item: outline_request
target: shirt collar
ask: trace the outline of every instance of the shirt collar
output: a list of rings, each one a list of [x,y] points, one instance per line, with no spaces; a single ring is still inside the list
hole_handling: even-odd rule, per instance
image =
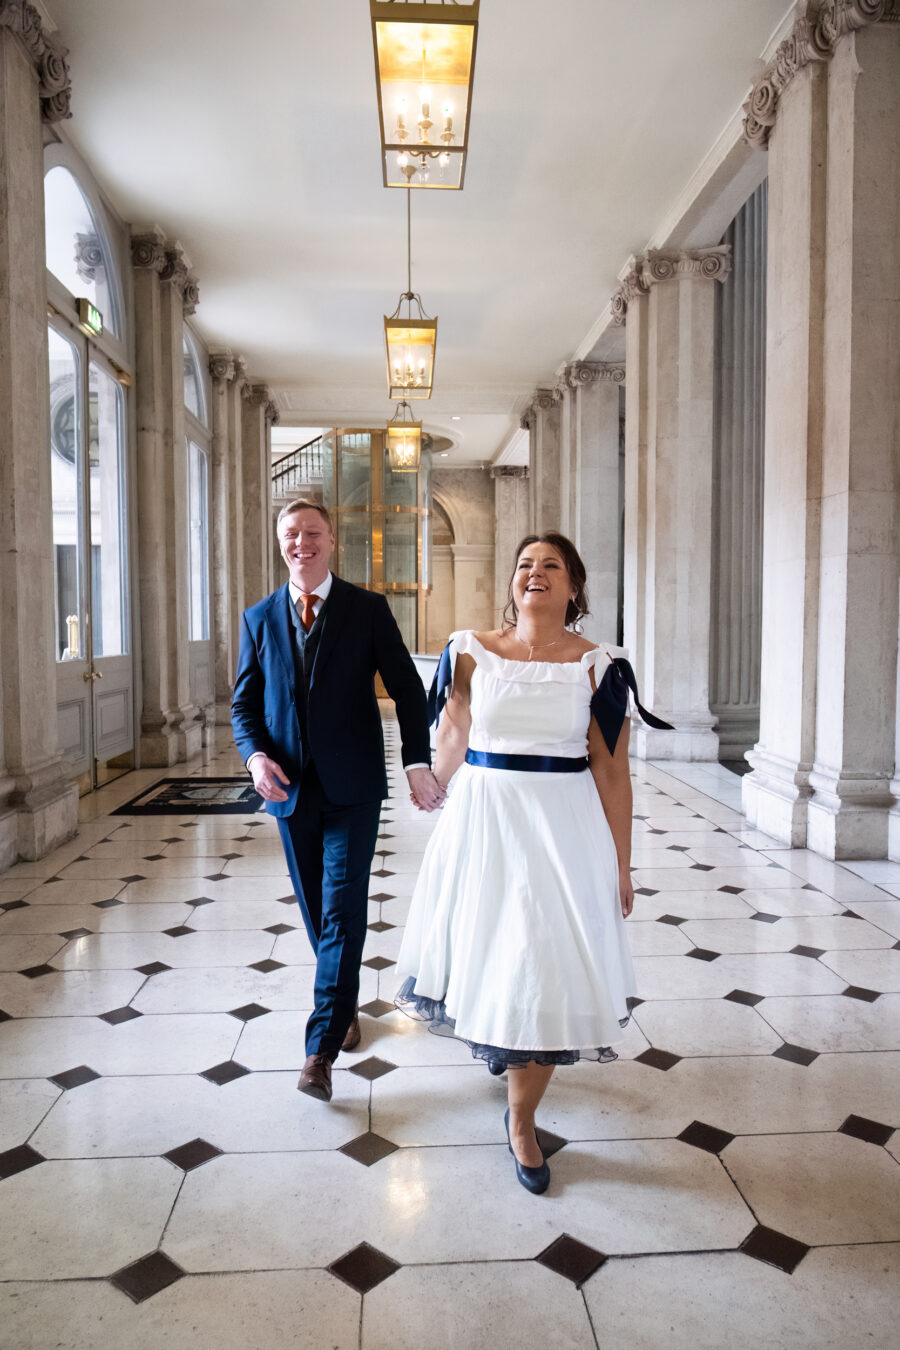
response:
[[[318,597],[320,602],[324,603],[330,592],[333,580],[333,574],[329,571],[324,581],[320,583],[315,592]],[[289,592],[292,603],[296,606],[297,601],[303,593],[289,578]]]

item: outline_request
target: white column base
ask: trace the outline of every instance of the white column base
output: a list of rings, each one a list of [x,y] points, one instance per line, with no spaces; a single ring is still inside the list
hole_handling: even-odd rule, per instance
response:
[[[11,861],[18,859],[33,861],[42,858],[76,835],[78,830],[78,784],[61,777],[68,767],[68,762],[63,760],[46,766],[18,783],[27,787],[20,797],[9,802],[10,812],[15,822],[15,836]],[[9,850],[9,816],[4,816],[0,826],[0,858]]]
[[[814,791],[808,807],[807,848],[831,859],[878,859],[888,857],[890,809],[895,800],[884,780],[842,776],[816,766],[809,778]]]
[[[741,778],[743,811],[749,822],[761,831],[794,848],[806,848],[809,797],[808,772],[795,763],[778,759],[756,748],[746,756],[754,770]]]
[[[891,781],[890,788],[894,798],[894,804],[888,814],[888,858],[893,861],[900,861],[900,777]]]
[[[632,737],[633,753],[638,759],[717,762],[718,758],[718,735],[709,725],[694,727],[681,725],[674,731],[664,731],[646,727],[641,724],[633,727]],[[673,721],[678,721],[677,715],[673,715]]]
[[[14,864],[18,856],[18,829],[16,815],[14,809],[6,808],[0,814],[0,872]]]

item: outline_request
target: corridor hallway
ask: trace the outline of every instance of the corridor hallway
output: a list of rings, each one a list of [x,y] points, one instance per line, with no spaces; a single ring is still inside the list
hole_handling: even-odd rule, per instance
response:
[[[392,1007],[398,946],[420,860],[434,822],[408,804],[394,722],[386,721],[391,780],[371,882],[370,929],[361,990],[363,1045],[338,1061],[330,1107],[296,1092],[314,971],[273,822],[265,815],[104,815],[161,775],[145,770],[83,800],[80,837],[40,862],[19,864],[0,876],[0,1208],[0,1345],[5,1350],[183,1350],[215,1346],[217,1350],[510,1350],[737,1350],[766,1343],[781,1350],[885,1350],[895,1342],[900,1249],[900,954],[900,880],[896,863],[837,865],[749,830],[716,766],[634,763],[636,912],[628,925],[641,993],[616,1063],[559,1069],[539,1114],[553,1152],[551,1189],[539,1199],[517,1186],[503,1131],[505,1081],[492,1078],[461,1043],[432,1035]],[[235,749],[219,748],[168,776],[239,774]]]

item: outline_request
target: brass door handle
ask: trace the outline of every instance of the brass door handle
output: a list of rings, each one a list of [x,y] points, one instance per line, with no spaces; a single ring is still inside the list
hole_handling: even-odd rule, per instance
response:
[[[85,672],[83,675],[83,680],[85,683],[90,682],[96,679],[102,679],[103,677],[102,672]]]

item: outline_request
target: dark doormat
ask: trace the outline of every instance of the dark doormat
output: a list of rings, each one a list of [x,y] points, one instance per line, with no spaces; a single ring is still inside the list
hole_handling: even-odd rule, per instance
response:
[[[189,778],[163,778],[109,814],[118,815],[207,814],[218,815],[244,814],[258,812],[264,803],[247,777],[205,777]]]

